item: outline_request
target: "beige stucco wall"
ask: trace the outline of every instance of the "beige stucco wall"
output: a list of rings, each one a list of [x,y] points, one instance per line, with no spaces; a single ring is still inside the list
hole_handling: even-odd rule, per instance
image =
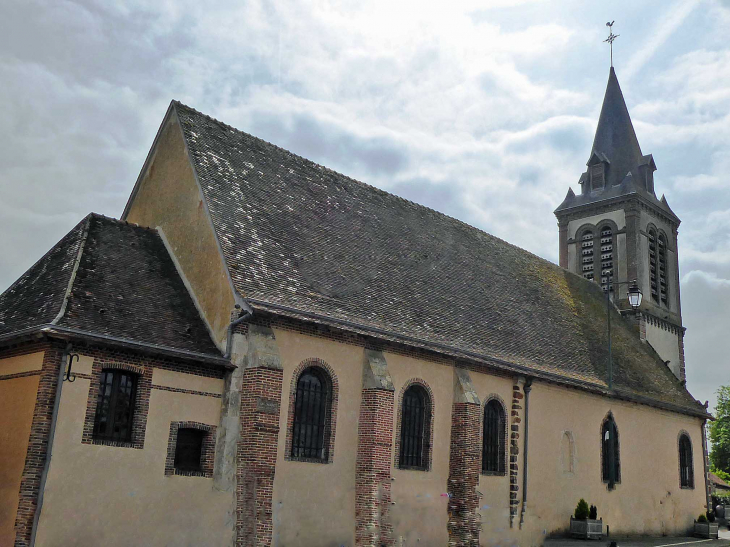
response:
[[[704,510],[701,420],[639,405],[611,400],[573,390],[540,384],[534,384],[530,401],[528,499],[524,535],[536,540],[545,534],[566,528],[579,498],[597,506],[599,515],[615,534],[684,534],[692,525],[693,518]],[[602,421],[609,410],[614,414],[619,434],[621,481],[615,491],[609,492],[601,479],[600,432]],[[686,430],[692,439],[695,489],[679,489],[678,436],[681,430]],[[574,473],[566,473],[561,458],[561,440],[565,431],[570,431],[574,440]],[[482,543],[489,546],[488,532],[483,530]]]
[[[646,339],[665,361],[669,360],[669,367],[679,379],[680,375],[679,340],[679,335],[670,331],[654,325],[647,322],[645,326],[646,330]]]
[[[233,538],[234,519],[230,513],[233,493],[213,490],[213,478],[175,476],[164,476],[168,444],[170,421],[194,421],[217,426],[220,413],[221,399],[213,397],[172,392],[155,389],[151,390],[144,449],[138,449],[82,444],[81,440],[90,380],[78,377],[74,383],[64,382],[52,459],[46,487],[44,504],[37,537],[37,546],[44,547],[73,545],[80,547],[102,545],[114,546],[143,545],[215,546],[230,545]],[[201,391],[222,391],[224,380],[215,380],[179,373],[176,380],[155,370],[153,379],[167,376],[167,382]],[[74,367],[77,372],[90,374],[92,359],[86,355]]]
[[[362,383],[362,367],[363,351],[361,347],[324,340],[283,330],[276,329],[275,334],[279,349],[283,368],[283,380],[277,462],[273,494],[273,547],[335,545],[354,546],[355,524],[355,471],[359,406]],[[319,358],[326,362],[333,370],[337,378],[339,389],[333,462],[328,464],[290,461],[285,459],[285,449],[290,391],[294,370],[306,358]]]
[[[14,525],[18,504],[18,496],[25,460],[40,376],[36,375],[10,379],[2,379],[3,376],[41,370],[44,352],[37,352],[32,354],[0,359],[0,545],[12,545],[15,537]]]
[[[234,297],[221,254],[191,165],[188,159],[184,141],[177,117],[173,114],[161,130],[157,144],[126,217],[127,221],[154,228],[160,227],[173,253],[184,280],[192,290],[196,303],[212,331],[215,339],[223,347],[234,302]]]

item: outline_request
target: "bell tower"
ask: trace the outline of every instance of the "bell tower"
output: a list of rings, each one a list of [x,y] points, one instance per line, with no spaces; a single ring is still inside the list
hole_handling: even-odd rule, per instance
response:
[[[671,209],[664,195],[659,199],[655,195],[654,174],[657,168],[652,155],[642,153],[613,67],[611,67],[604,99],[586,171],[579,178],[580,191],[576,194],[570,188],[565,199],[555,211],[559,228],[559,260],[562,267],[597,283],[610,292],[614,302],[622,312],[630,312],[627,297],[628,286],[615,284],[636,280],[643,294],[639,322],[641,338],[654,348],[677,378],[685,382],[684,350],[680,300],[677,238],[680,221]]]

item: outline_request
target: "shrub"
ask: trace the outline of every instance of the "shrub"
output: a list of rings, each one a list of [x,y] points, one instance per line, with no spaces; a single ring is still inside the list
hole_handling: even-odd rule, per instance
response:
[[[715,521],[715,515],[713,511],[707,511],[706,514],[707,519],[710,523],[714,523]]]
[[[578,503],[574,515],[576,520],[584,520],[588,518],[589,514],[589,507],[586,501],[582,497]]]
[[[597,508],[595,505],[591,505],[590,507],[589,514],[589,519],[596,520],[597,520]]]
[[[705,514],[700,514],[697,520],[698,523],[707,523],[708,521],[708,520]]]

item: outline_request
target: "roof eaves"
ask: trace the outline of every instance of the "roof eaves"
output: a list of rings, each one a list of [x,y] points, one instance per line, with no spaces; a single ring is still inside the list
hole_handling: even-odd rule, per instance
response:
[[[43,324],[5,334],[0,336],[0,347],[26,340],[46,336],[62,339],[77,339],[114,347],[118,347],[149,354],[176,358],[188,361],[195,361],[203,364],[220,366],[226,369],[233,369],[237,368],[230,361],[221,356],[206,354],[144,342],[138,342],[133,340],[121,338],[50,324]]]
[[[490,356],[481,354],[439,343],[396,333],[377,327],[355,323],[350,321],[301,310],[283,305],[247,298],[254,309],[302,320],[308,320],[352,332],[398,343],[413,347],[418,347],[458,359],[465,359],[475,361],[491,368],[535,378],[559,385],[576,388],[599,395],[616,398],[676,412],[704,418],[713,418],[709,413],[654,399],[616,390],[610,392],[604,385],[538,370]]]

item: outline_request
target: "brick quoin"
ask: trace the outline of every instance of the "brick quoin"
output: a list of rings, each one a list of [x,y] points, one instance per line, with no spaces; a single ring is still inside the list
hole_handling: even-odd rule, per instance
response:
[[[480,426],[481,406],[477,403],[454,403],[452,410],[451,436],[448,485],[449,500],[448,507],[448,524],[449,546],[470,547],[478,547],[481,518],[478,511],[479,501],[477,490],[481,467]]]
[[[512,422],[510,429],[509,462],[510,490],[509,494],[510,498],[509,502],[510,510],[510,527],[514,525],[514,520],[517,514],[520,501],[518,496],[519,486],[519,465],[518,458],[520,451],[519,442],[520,420],[519,415],[522,410],[521,402],[524,396],[518,381],[513,386],[513,394],[511,410]]]
[[[271,546],[273,533],[272,502],[278,440],[281,396],[282,392],[283,371],[279,369],[251,368],[244,370],[241,393],[240,420],[241,428],[237,451],[236,520],[236,547]]]
[[[37,507],[42,472],[45,465],[57,385],[63,352],[61,347],[47,347],[43,359],[36,401],[34,409],[26,457],[19,492],[19,501],[15,524],[16,533],[14,547],[24,547],[30,545],[34,518]]]
[[[363,389],[359,419],[355,495],[355,508],[356,524],[355,545],[365,547],[377,547],[394,545],[392,526],[388,515],[391,499],[391,474],[393,427],[394,392],[390,390],[376,389]]]

